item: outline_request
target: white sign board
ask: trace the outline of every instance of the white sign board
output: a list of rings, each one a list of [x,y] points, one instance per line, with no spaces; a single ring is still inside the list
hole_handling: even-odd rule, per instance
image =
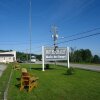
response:
[[[69,47],[65,48],[61,47],[60,48],[56,48],[56,52],[54,49],[54,47],[46,47],[42,46],[42,71],[45,71],[44,67],[45,61],[50,61],[63,60],[67,60],[68,69],[70,67],[69,62]]]
[[[44,60],[46,61],[50,61],[63,60],[67,60],[67,48],[59,47],[61,48],[56,48],[56,50],[54,50],[54,47],[44,47]]]

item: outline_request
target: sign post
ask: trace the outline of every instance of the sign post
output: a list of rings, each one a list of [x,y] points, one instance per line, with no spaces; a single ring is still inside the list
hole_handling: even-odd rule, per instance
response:
[[[67,64],[68,68],[70,68],[69,61],[69,47],[65,48],[66,47],[62,47],[56,48],[56,52],[54,49],[54,47],[46,47],[42,46],[42,71],[45,71],[44,67],[45,61],[56,61],[67,60]]]
[[[67,47],[67,64],[68,68],[70,68],[69,61],[69,47]]]
[[[46,71],[44,69],[44,46],[42,46],[42,71]]]

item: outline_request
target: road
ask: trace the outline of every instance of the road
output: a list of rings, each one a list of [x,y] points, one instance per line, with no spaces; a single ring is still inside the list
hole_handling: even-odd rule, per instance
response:
[[[0,76],[1,76],[3,72],[6,68],[8,66],[1,64],[0,65]]]
[[[100,71],[100,65],[94,65],[82,64],[72,64],[71,62],[70,66],[72,67],[84,69],[95,71]],[[67,66],[67,63],[56,63],[59,65]]]
[[[95,65],[83,64],[73,64],[71,63],[70,65],[71,67],[83,69],[95,71],[99,71],[100,73],[100,65]],[[58,63],[57,61],[57,65],[60,65],[67,66],[67,62],[65,63]],[[35,63],[37,64],[42,64],[42,62],[40,61],[38,62]],[[49,64],[54,64],[50,62],[49,62]],[[46,63],[48,63],[47,61]]]

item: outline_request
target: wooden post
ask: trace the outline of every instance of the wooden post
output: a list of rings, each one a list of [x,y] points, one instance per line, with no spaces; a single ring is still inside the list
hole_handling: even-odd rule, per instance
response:
[[[42,71],[46,71],[44,69],[44,46],[42,46]]]
[[[67,64],[68,68],[70,68],[69,59],[69,47],[67,47]]]

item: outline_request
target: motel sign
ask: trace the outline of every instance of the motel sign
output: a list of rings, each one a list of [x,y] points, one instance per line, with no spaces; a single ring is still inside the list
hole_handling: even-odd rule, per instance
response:
[[[67,64],[68,68],[70,67],[69,62],[69,47],[66,48],[62,47],[56,48],[56,49],[55,51],[54,47],[46,47],[42,46],[42,71],[45,71],[44,67],[45,61],[56,61],[63,60],[67,60]]]
[[[56,48],[56,52],[54,49],[54,47],[44,47],[44,60],[46,61],[50,61],[63,60],[67,60],[67,48],[59,47],[61,48]]]

